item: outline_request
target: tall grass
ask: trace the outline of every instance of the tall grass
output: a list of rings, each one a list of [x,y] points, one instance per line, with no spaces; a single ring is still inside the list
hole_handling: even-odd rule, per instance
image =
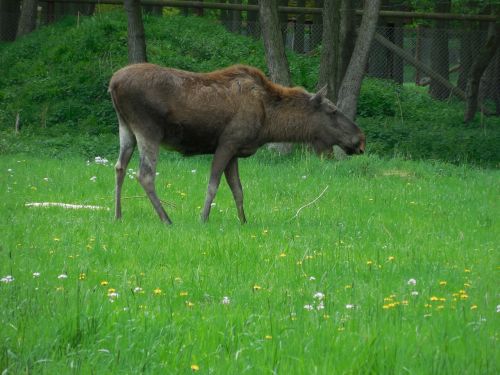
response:
[[[240,163],[249,224],[240,226],[229,189],[223,182],[208,224],[201,224],[198,217],[203,202],[210,160],[204,157],[186,158],[163,152],[156,184],[175,225],[164,228],[134,178],[126,179],[123,221],[114,222],[111,211],[73,210],[25,207],[25,203],[51,201],[96,205],[112,208],[114,174],[111,162],[105,165],[75,157],[61,159],[16,155],[0,156],[0,278],[0,369],[9,373],[184,373],[199,369],[199,373],[400,373],[471,374],[498,373],[498,255],[499,241],[498,172],[444,164],[388,160],[366,155],[335,163],[300,152],[285,160],[264,151]],[[328,186],[321,198],[296,214],[299,208],[314,200]],[[130,168],[138,168],[134,158]]]

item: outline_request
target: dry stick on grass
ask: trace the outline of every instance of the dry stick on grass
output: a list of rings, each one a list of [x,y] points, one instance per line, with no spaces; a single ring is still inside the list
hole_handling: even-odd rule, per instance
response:
[[[33,202],[31,203],[25,203],[26,208],[27,207],[61,207],[67,209],[79,209],[100,210],[104,210],[108,211],[111,210],[107,207],[91,205],[72,204],[57,202]]]
[[[301,210],[313,204],[323,196],[323,195],[329,187],[328,184],[321,193],[312,201],[304,205],[299,208],[294,216],[290,219],[287,221],[291,221],[297,217],[298,217],[299,214]]]

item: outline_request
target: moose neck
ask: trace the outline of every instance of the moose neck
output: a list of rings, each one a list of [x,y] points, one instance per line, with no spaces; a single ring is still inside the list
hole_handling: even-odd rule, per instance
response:
[[[304,106],[298,103],[296,105],[291,101],[291,102],[270,106],[266,109],[265,137],[268,142],[295,142],[304,143],[311,142],[313,138],[313,127],[309,120],[308,111],[300,108]]]

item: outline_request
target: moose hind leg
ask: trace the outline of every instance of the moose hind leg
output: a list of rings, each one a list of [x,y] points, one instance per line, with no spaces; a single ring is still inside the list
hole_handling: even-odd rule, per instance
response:
[[[128,165],[135,148],[136,142],[135,137],[127,127],[120,123],[119,131],[120,137],[120,148],[118,160],[115,166],[115,218],[119,220],[122,216],[121,201],[121,193],[124,180],[126,173],[126,169]]]
[[[224,171],[227,182],[232,192],[236,205],[239,219],[242,224],[246,223],[246,218],[244,213],[243,198],[243,192],[238,170],[238,161],[236,157],[231,160],[227,166]]]
[[[139,141],[140,157],[140,163],[138,179],[145,191],[161,220],[167,224],[173,224],[163,207],[156,193],[155,184],[156,165],[159,149],[159,144],[154,141],[144,142]]]

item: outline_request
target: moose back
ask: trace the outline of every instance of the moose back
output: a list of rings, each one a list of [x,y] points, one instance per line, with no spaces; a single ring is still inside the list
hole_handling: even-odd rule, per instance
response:
[[[161,220],[171,225],[170,219],[157,196],[154,183],[159,147],[163,146],[186,155],[214,154],[205,202],[201,215],[201,220],[206,221],[223,173],[229,185],[235,200],[239,218],[242,223],[246,222],[243,206],[243,193],[238,171],[238,158],[253,155],[259,147],[270,142],[294,142],[309,143],[318,154],[331,154],[333,145],[338,145],[348,154],[359,154],[364,152],[365,136],[355,123],[342,114],[325,96],[326,87],[313,95],[301,88],[288,88],[270,82],[260,70],[249,66],[237,65],[209,73],[195,73],[149,64],[134,64],[126,67],[116,72],[111,79],[109,88],[119,124],[120,151],[116,166],[115,215],[117,219],[121,218],[121,192],[127,167],[136,145],[140,152],[139,180]]]

